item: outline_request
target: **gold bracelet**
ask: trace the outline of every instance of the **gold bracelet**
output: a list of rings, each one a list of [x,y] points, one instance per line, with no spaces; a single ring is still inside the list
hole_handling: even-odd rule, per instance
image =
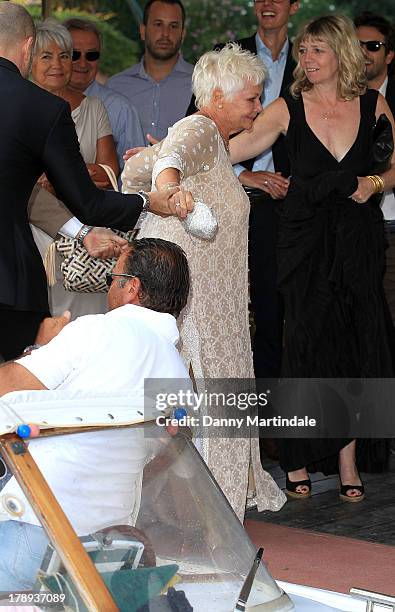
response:
[[[381,176],[377,175],[370,175],[366,177],[372,182],[372,183],[374,187],[374,194],[381,193],[384,191],[385,187],[384,181]]]
[[[179,187],[179,183],[175,182],[170,182],[165,184],[158,189],[161,191],[170,190],[174,188],[175,187]]]

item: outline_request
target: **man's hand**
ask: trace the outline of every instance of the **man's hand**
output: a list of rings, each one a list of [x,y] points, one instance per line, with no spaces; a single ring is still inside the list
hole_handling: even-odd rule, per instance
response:
[[[147,133],[146,137],[150,145],[154,145],[158,143],[159,142],[161,142],[153,136],[151,134]]]
[[[282,176],[280,172],[272,173],[273,172],[256,171],[256,172],[245,170],[239,175],[239,179],[242,184],[248,187],[259,189],[269,194],[274,199],[284,199],[287,193],[290,181]]]
[[[62,316],[54,317],[48,317],[43,320],[40,325],[35,341],[36,344],[44,345],[50,342],[54,337],[58,335],[63,328],[70,322],[71,316],[70,311],[65,311]]]
[[[147,193],[150,199],[150,211],[161,216],[177,216],[181,219],[185,219],[188,213],[193,211],[194,205],[194,201],[191,192],[181,190],[178,186],[167,190]]]
[[[121,253],[128,245],[128,241],[116,234],[110,229],[99,227],[94,227],[83,240],[83,245],[86,249],[91,257],[103,259],[118,257]]]

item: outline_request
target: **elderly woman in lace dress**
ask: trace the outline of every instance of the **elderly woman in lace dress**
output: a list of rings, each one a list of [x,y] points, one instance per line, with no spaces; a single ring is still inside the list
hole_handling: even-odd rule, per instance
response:
[[[141,220],[139,236],[164,238],[179,244],[187,254],[191,272],[191,289],[189,301],[179,320],[181,335],[181,351],[186,362],[192,369],[199,391],[210,388],[210,379],[252,379],[254,375],[249,333],[247,259],[249,201],[233,170],[229,159],[228,144],[231,134],[250,129],[261,108],[260,98],[266,69],[259,58],[234,44],[228,44],[222,50],[205,53],[197,63],[193,75],[193,86],[198,112],[176,123],[162,142],[141,152],[128,160],[123,175],[124,192],[151,187],[162,191],[176,185],[192,192],[195,202],[202,202],[209,206],[216,219],[218,227],[216,234],[208,240],[188,232],[184,224],[175,219],[155,218],[150,212]],[[258,510],[279,510],[286,499],[269,474],[263,471],[260,463],[258,438],[229,437],[235,432],[226,432],[226,437],[214,437],[212,429],[200,432],[199,441],[202,455],[241,521],[244,516],[248,486],[255,489]]]

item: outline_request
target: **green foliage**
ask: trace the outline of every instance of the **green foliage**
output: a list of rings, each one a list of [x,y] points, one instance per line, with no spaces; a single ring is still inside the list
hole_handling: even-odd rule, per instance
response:
[[[88,19],[95,23],[100,30],[102,36],[103,46],[103,53],[100,62],[100,70],[106,74],[112,75],[125,69],[138,61],[140,56],[140,51],[137,43],[129,39],[123,34],[115,29],[108,21],[111,15],[103,13],[94,15],[86,11],[82,11],[75,9],[70,10],[54,9],[52,16],[61,22],[73,17],[83,18]],[[41,19],[41,9],[37,6],[26,6],[36,20]]]
[[[85,16],[95,21],[103,32],[105,48],[101,68],[109,74],[114,74],[138,61],[143,49],[139,39],[138,25],[128,5],[128,0],[53,0],[54,15],[62,20],[70,16]],[[253,9],[253,0],[183,0],[187,17],[186,23],[187,35],[183,47],[183,56],[193,64],[201,54],[213,48],[216,43],[248,36],[256,32],[256,20]],[[289,27],[290,37],[294,37],[300,25],[311,17],[338,12],[346,14],[352,18],[364,10],[371,10],[393,19],[393,0],[352,0],[300,0],[300,8],[296,15],[291,19]],[[147,0],[132,0],[143,8]],[[39,17],[39,7],[30,10]]]

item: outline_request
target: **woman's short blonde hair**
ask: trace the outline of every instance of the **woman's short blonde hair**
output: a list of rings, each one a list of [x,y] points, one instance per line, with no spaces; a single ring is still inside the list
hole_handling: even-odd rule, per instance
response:
[[[247,81],[253,85],[259,85],[264,81],[267,71],[265,65],[258,56],[246,50],[242,50],[237,43],[228,43],[220,50],[211,51],[202,55],[195,66],[192,77],[192,89],[196,99],[196,105],[199,110],[210,103],[215,89],[221,89],[226,99],[231,98],[245,87]]]
[[[71,35],[67,28],[55,20],[53,19],[49,18],[44,21],[36,23],[36,38],[34,48],[34,55],[45,49],[49,44],[54,43],[58,45],[61,50],[71,55],[73,50],[73,43]]]
[[[293,52],[297,65],[294,71],[294,81],[290,89],[292,95],[296,98],[304,91],[309,91],[313,86],[309,81],[299,63],[299,48],[302,43],[309,40],[326,42],[337,56],[338,64],[338,95],[345,100],[350,100],[366,92],[367,85],[364,58],[352,21],[344,15],[330,15],[311,19],[300,29],[294,41]]]

